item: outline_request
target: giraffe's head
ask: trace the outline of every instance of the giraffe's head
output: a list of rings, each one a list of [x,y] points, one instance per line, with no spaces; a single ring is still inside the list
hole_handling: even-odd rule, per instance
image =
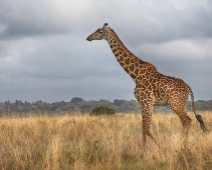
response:
[[[87,40],[90,41],[95,40],[99,40],[106,39],[107,35],[108,35],[109,27],[107,27],[108,25],[109,24],[105,23],[102,28],[97,29],[96,31],[87,37]]]

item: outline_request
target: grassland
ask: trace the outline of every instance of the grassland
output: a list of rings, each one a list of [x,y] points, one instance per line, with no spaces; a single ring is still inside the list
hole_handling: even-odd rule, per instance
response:
[[[141,115],[128,114],[103,117],[93,117],[86,115],[41,116],[9,117],[0,117],[0,169],[5,170],[20,170],[24,169],[31,170],[111,170],[115,169],[120,170],[177,170],[190,169],[203,170],[212,169],[212,132],[208,134],[203,134],[193,114],[189,114],[193,120],[191,130],[188,137],[183,137],[182,132],[182,127],[179,118],[174,114],[161,114],[153,115],[153,130],[158,142],[158,146],[148,139],[146,148],[142,147],[141,125],[142,119]],[[208,128],[212,130],[212,113],[205,111],[202,115]]]

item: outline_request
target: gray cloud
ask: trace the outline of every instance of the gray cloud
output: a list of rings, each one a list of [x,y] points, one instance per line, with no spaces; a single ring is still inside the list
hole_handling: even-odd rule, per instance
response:
[[[212,3],[206,0],[169,1],[165,0],[161,1],[152,0],[148,1],[139,0],[127,1],[105,1],[89,0],[69,1],[63,0],[59,1],[53,0],[51,2],[41,0],[39,3],[29,0],[11,1],[2,0],[0,6],[0,94],[1,92],[0,101],[11,100],[25,100],[32,101],[41,100],[53,102],[63,100],[69,101],[76,96],[89,100],[94,99],[134,99],[133,93],[134,83],[118,64],[110,50],[106,41],[97,41],[89,42],[85,40],[87,36],[107,22],[117,33],[126,46],[135,54],[139,57],[154,64],[160,72],[168,75],[182,78],[191,86],[194,91],[196,99],[202,99],[206,100],[211,99],[212,94],[211,87],[211,80],[212,70],[210,64],[212,60],[212,52],[211,48],[212,42]]]

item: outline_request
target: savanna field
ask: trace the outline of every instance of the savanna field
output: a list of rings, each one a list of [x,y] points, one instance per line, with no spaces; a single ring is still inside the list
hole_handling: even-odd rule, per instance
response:
[[[93,170],[111,170],[115,169],[120,170],[182,170],[190,169],[201,170],[212,170],[212,132],[206,135],[202,131],[193,113],[188,114],[193,119],[190,133],[186,138],[182,134],[182,126],[177,115],[173,113],[168,114],[162,113],[153,115],[153,132],[158,142],[158,146],[148,138],[146,147],[142,148],[142,131],[141,127],[142,117],[138,114],[119,114],[112,116],[93,116],[76,114],[71,116],[67,114],[55,116],[41,115],[43,116],[24,116],[20,117],[14,116],[0,118],[0,169],[3,170]],[[201,112],[207,128],[212,130],[212,112]]]

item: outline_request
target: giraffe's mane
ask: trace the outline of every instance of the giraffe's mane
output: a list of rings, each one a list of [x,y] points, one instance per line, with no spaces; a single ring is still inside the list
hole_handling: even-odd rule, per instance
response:
[[[148,68],[152,68],[150,69],[157,71],[157,69],[153,64],[149,62],[145,62],[146,64],[147,66],[148,64]]]
[[[126,51],[134,56],[137,60],[142,61],[142,63],[149,65],[147,66],[149,67],[153,69],[153,70],[157,70],[155,66],[151,63],[144,61],[140,59],[131,52],[128,50],[128,49],[123,43],[118,36],[114,30],[110,28],[110,32],[111,31],[113,35],[120,44],[121,45],[125,48]]]
[[[128,50],[128,49],[123,43],[118,36],[114,30],[110,28],[111,31],[114,36],[120,44],[124,47],[125,47],[126,51],[130,53],[135,56],[136,55],[132,54],[133,53]]]

